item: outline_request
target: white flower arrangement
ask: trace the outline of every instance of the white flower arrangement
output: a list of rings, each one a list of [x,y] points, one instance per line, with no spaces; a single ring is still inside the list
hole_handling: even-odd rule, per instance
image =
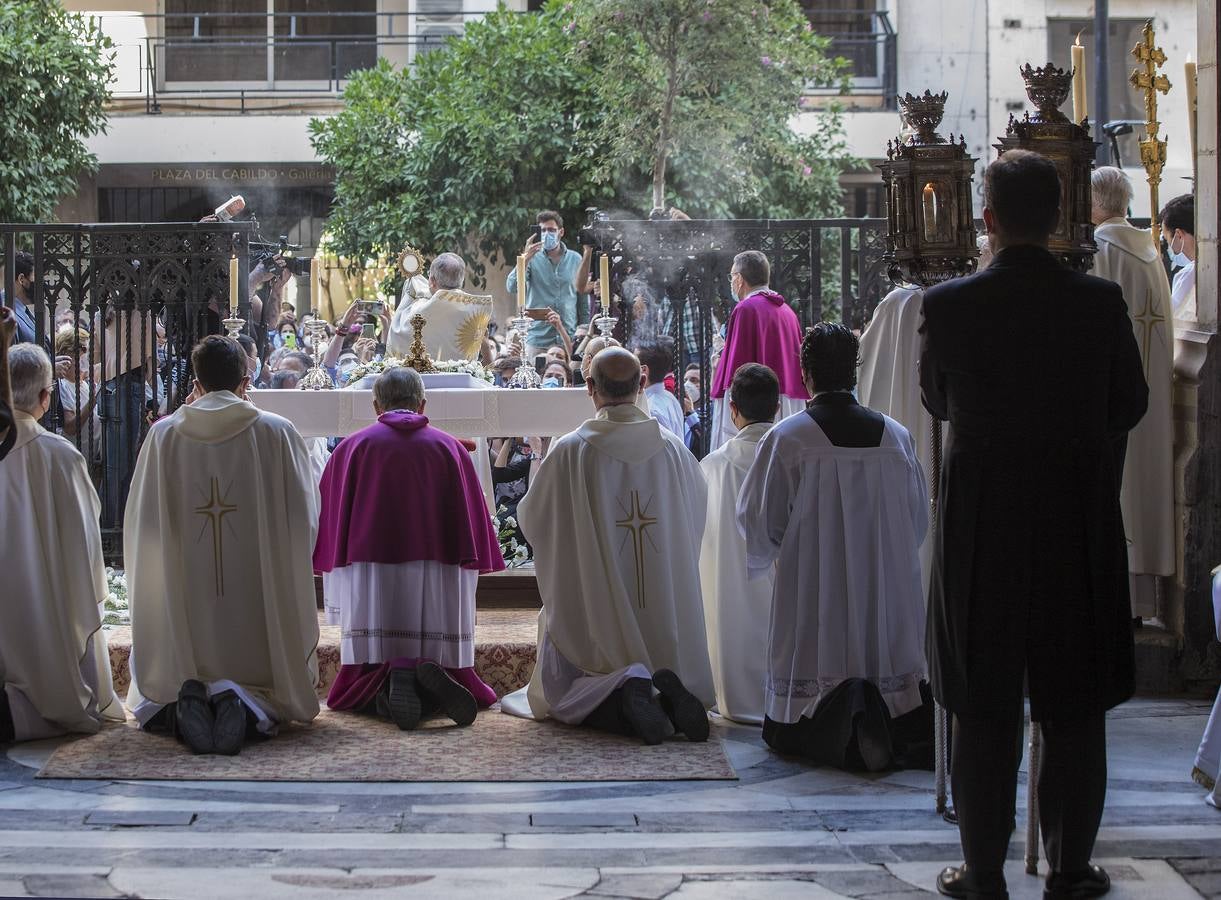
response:
[[[130,625],[130,613],[125,573],[108,566],[105,570],[107,593],[103,603],[103,625]]]
[[[508,509],[501,504],[492,520],[497,531],[502,555],[508,568],[519,568],[532,562],[532,552],[528,544],[517,541],[517,521],[513,516],[507,515]]]
[[[494,374],[476,360],[447,360],[433,363],[438,373],[453,373],[466,374],[476,379],[490,383],[494,383]],[[381,359],[358,364],[349,371],[349,383],[353,384],[370,375],[379,375],[388,369],[404,366],[404,358],[388,356]]]

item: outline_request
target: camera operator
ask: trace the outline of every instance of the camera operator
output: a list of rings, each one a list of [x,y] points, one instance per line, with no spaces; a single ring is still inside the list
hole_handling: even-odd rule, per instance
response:
[[[262,260],[251,270],[248,281],[248,291],[256,338],[260,345],[265,345],[269,335],[269,322],[273,325],[279,321],[284,288],[293,277],[293,273],[287,263],[285,257],[277,255],[269,259]]]
[[[535,320],[528,330],[524,358],[531,359],[551,346],[564,343],[554,325],[547,320],[551,312],[558,313],[564,330],[569,335],[575,332],[577,325],[589,321],[588,303],[583,310],[577,296],[576,276],[581,263],[581,254],[565,245],[562,240],[564,233],[563,220],[559,213],[548,210],[538,213],[536,228],[527,241],[522,252],[526,259],[526,314]],[[506,281],[506,291],[515,298],[517,291],[517,272],[514,266]]]

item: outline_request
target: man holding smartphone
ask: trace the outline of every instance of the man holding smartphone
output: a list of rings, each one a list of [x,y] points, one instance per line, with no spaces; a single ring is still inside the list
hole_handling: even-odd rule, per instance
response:
[[[577,272],[581,264],[581,254],[563,244],[564,226],[560,213],[548,210],[537,215],[537,233],[531,234],[522,251],[526,259],[526,315],[535,320],[528,330],[524,357],[529,359],[553,345],[565,345],[559,331],[548,319],[550,312],[557,313],[567,335],[574,334],[577,325],[588,321],[588,309],[579,304],[575,284]],[[506,279],[506,291],[515,298],[518,290],[516,266]]]

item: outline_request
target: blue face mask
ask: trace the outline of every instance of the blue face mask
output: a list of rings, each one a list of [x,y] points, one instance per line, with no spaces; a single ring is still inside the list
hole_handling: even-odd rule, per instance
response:
[[[557,248],[559,244],[559,236],[557,232],[549,231],[544,231],[542,234],[542,245],[544,250],[550,252]]]
[[[543,388],[559,388],[563,386],[559,378],[553,377],[549,377],[543,380],[542,385]]]
[[[262,364],[261,359],[255,361],[256,363],[254,373],[251,377],[251,381],[254,382],[258,380],[261,374],[262,368]]]

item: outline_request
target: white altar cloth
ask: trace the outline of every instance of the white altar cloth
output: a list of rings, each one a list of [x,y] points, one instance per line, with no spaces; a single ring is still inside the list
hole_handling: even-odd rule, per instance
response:
[[[426,413],[430,424],[456,437],[475,439],[505,436],[525,437],[529,436],[552,437],[567,434],[595,415],[592,402],[584,388],[511,389],[488,386],[471,388],[426,388]],[[305,438],[347,436],[376,421],[371,390],[341,389],[327,391],[279,390],[251,390],[247,396],[257,408],[288,418]],[[491,470],[489,453],[476,451],[476,467],[492,509]]]

